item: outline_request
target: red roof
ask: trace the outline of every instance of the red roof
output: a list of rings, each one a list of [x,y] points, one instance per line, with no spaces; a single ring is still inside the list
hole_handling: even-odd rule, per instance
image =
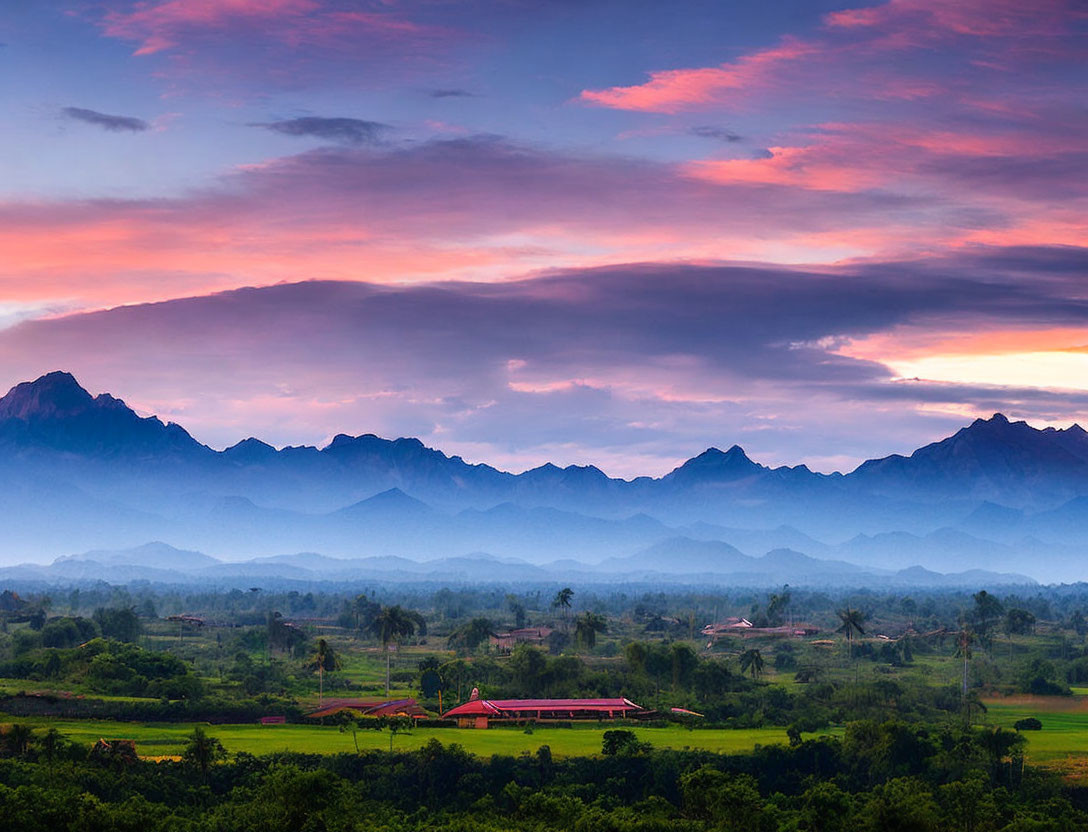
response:
[[[331,699],[325,701],[323,707],[308,714],[309,718],[318,718],[331,715],[340,711],[348,709],[358,712],[362,716],[372,717],[404,715],[420,718],[426,716],[426,712],[420,707],[415,699],[389,700]]]
[[[553,699],[471,700],[446,712],[443,716],[500,716],[542,711],[553,712],[570,712],[574,711],[600,713],[642,711],[641,707],[625,698],[608,698],[604,699]]]
[[[502,711],[487,700],[478,699],[469,701],[451,709],[443,714],[443,717],[456,716],[496,716],[501,715]]]

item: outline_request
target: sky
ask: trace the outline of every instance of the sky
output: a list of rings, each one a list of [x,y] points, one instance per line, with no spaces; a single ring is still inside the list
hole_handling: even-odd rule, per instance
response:
[[[545,462],[596,464],[612,475],[661,474],[707,447],[741,444],[759,461],[847,471],[865,458],[910,450],[998,410],[1040,426],[1088,422],[1088,1],[890,0],[884,3],[558,0],[9,0],[0,9],[0,388],[59,368],[145,412],[176,421],[216,448],[255,435],[275,444],[322,444],[337,433],[417,436],[433,447],[517,471]]]

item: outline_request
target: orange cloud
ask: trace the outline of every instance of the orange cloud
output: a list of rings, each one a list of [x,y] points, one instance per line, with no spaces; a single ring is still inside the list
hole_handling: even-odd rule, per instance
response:
[[[847,342],[835,352],[848,357],[885,363],[897,360],[914,362],[935,356],[994,356],[1010,354],[1068,352],[1084,352],[1088,343],[1088,329],[1081,327],[1061,327],[1008,329],[965,332],[927,326],[902,327],[886,333],[880,333]]]

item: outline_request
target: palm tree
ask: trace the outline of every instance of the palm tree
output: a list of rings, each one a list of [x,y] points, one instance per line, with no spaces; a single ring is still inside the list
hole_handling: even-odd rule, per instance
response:
[[[5,749],[15,756],[21,756],[26,754],[34,737],[33,729],[29,726],[21,723],[14,723],[9,726],[6,731],[0,734],[0,742]]]
[[[850,659],[854,659],[853,646],[854,635],[864,635],[865,631],[863,627],[865,616],[861,611],[851,608],[847,608],[837,612],[842,624],[836,631],[845,634],[848,643]],[[857,684],[857,665],[855,661],[855,684]]]
[[[972,721],[972,713],[985,714],[988,710],[977,691],[969,691],[963,701],[965,722],[970,725]]]
[[[387,659],[386,678],[386,696],[390,695],[390,660],[389,647],[390,643],[414,634],[416,626],[412,613],[408,612],[398,605],[383,608],[371,619],[370,630],[381,642]]]
[[[380,606],[364,594],[360,594],[353,599],[350,605],[350,611],[353,619],[354,629],[357,637],[359,632],[368,629],[373,616],[380,610]]]
[[[978,741],[989,760],[992,780],[996,783],[1000,778],[1001,772],[1005,765],[1005,759],[1010,757],[1014,758],[1021,753],[1026,741],[1025,737],[1018,732],[997,727],[990,730],[984,730],[978,736]]]
[[[577,618],[575,630],[577,640],[590,650],[595,646],[597,633],[607,631],[607,621],[603,615],[587,611]]]
[[[851,657],[853,656],[852,645],[855,634],[864,635],[865,631],[863,625],[865,617],[861,611],[851,608],[839,610],[838,615],[842,623],[836,632],[844,633],[847,639],[850,650]]]
[[[1013,654],[1013,644],[1012,639],[1013,635],[1024,635],[1030,633],[1035,624],[1036,618],[1031,612],[1017,608],[1007,610],[1003,624],[1003,629],[1008,639],[1010,659]]]
[[[996,598],[985,590],[982,590],[972,596],[975,604],[974,615],[977,630],[982,633],[988,632],[991,627],[996,625],[1005,611],[1002,603]]]
[[[42,755],[47,762],[52,764],[64,746],[65,742],[63,735],[54,727],[51,727],[39,740]]]
[[[552,602],[552,607],[561,610],[564,616],[565,621],[569,628],[569,618],[572,602],[572,598],[574,593],[572,589],[567,586],[558,591]]]
[[[764,660],[759,649],[749,649],[740,655],[739,664],[742,673],[749,673],[754,680],[763,674],[764,666]]]
[[[323,702],[323,676],[326,671],[333,672],[341,668],[341,661],[324,638],[318,638],[315,649],[307,666],[319,673],[319,708]]]
[[[783,614],[788,608],[792,599],[788,584],[783,587],[782,593],[775,593],[770,595],[767,606],[767,617],[772,626],[776,626],[778,622],[782,621]]]
[[[963,659],[962,682],[962,696],[966,699],[968,687],[968,682],[969,662],[972,655],[971,646],[976,639],[975,633],[964,623],[961,629],[956,635],[956,640],[957,650],[955,656]]]
[[[226,756],[226,751],[218,739],[207,735],[203,727],[198,724],[189,737],[189,741],[182,756],[183,761],[199,768],[205,780],[210,765]]]

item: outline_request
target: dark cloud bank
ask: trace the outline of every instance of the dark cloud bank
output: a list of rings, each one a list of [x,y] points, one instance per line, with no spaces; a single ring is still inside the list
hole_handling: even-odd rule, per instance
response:
[[[391,128],[387,125],[378,122],[342,117],[301,117],[265,123],[256,123],[252,125],[285,135],[299,137],[313,137],[328,141],[351,145],[375,145],[380,144],[385,135]]]
[[[887,366],[835,354],[842,341],[909,325],[980,332],[992,327],[1083,325],[1088,321],[1088,298],[1083,297],[1082,276],[1088,266],[1088,250],[1073,248],[982,248],[939,259],[869,264],[823,271],[737,265],[712,266],[641,264],[554,273],[506,283],[450,283],[395,287],[345,282],[303,282],[24,323],[0,334],[0,371],[13,380],[33,377],[44,368],[70,366],[84,374],[104,379],[120,367],[149,378],[169,366],[174,388],[243,398],[282,383],[375,398],[381,407],[399,407],[388,417],[406,433],[432,434],[443,424],[451,441],[507,444],[512,448],[567,441],[618,447],[676,433],[672,440],[699,443],[700,430],[728,434],[723,419],[745,424],[740,402],[763,399],[801,424],[823,408],[842,431],[850,427],[839,407],[861,408],[947,402],[1035,417],[1088,406],[1088,393],[895,380]],[[676,427],[675,420],[696,420],[698,426]],[[796,401],[808,401],[805,414],[797,415]]]
[[[143,132],[150,128],[148,122],[138,118],[126,116],[108,114],[89,109],[77,107],[64,107],[61,112],[65,117],[93,125],[112,132]]]

